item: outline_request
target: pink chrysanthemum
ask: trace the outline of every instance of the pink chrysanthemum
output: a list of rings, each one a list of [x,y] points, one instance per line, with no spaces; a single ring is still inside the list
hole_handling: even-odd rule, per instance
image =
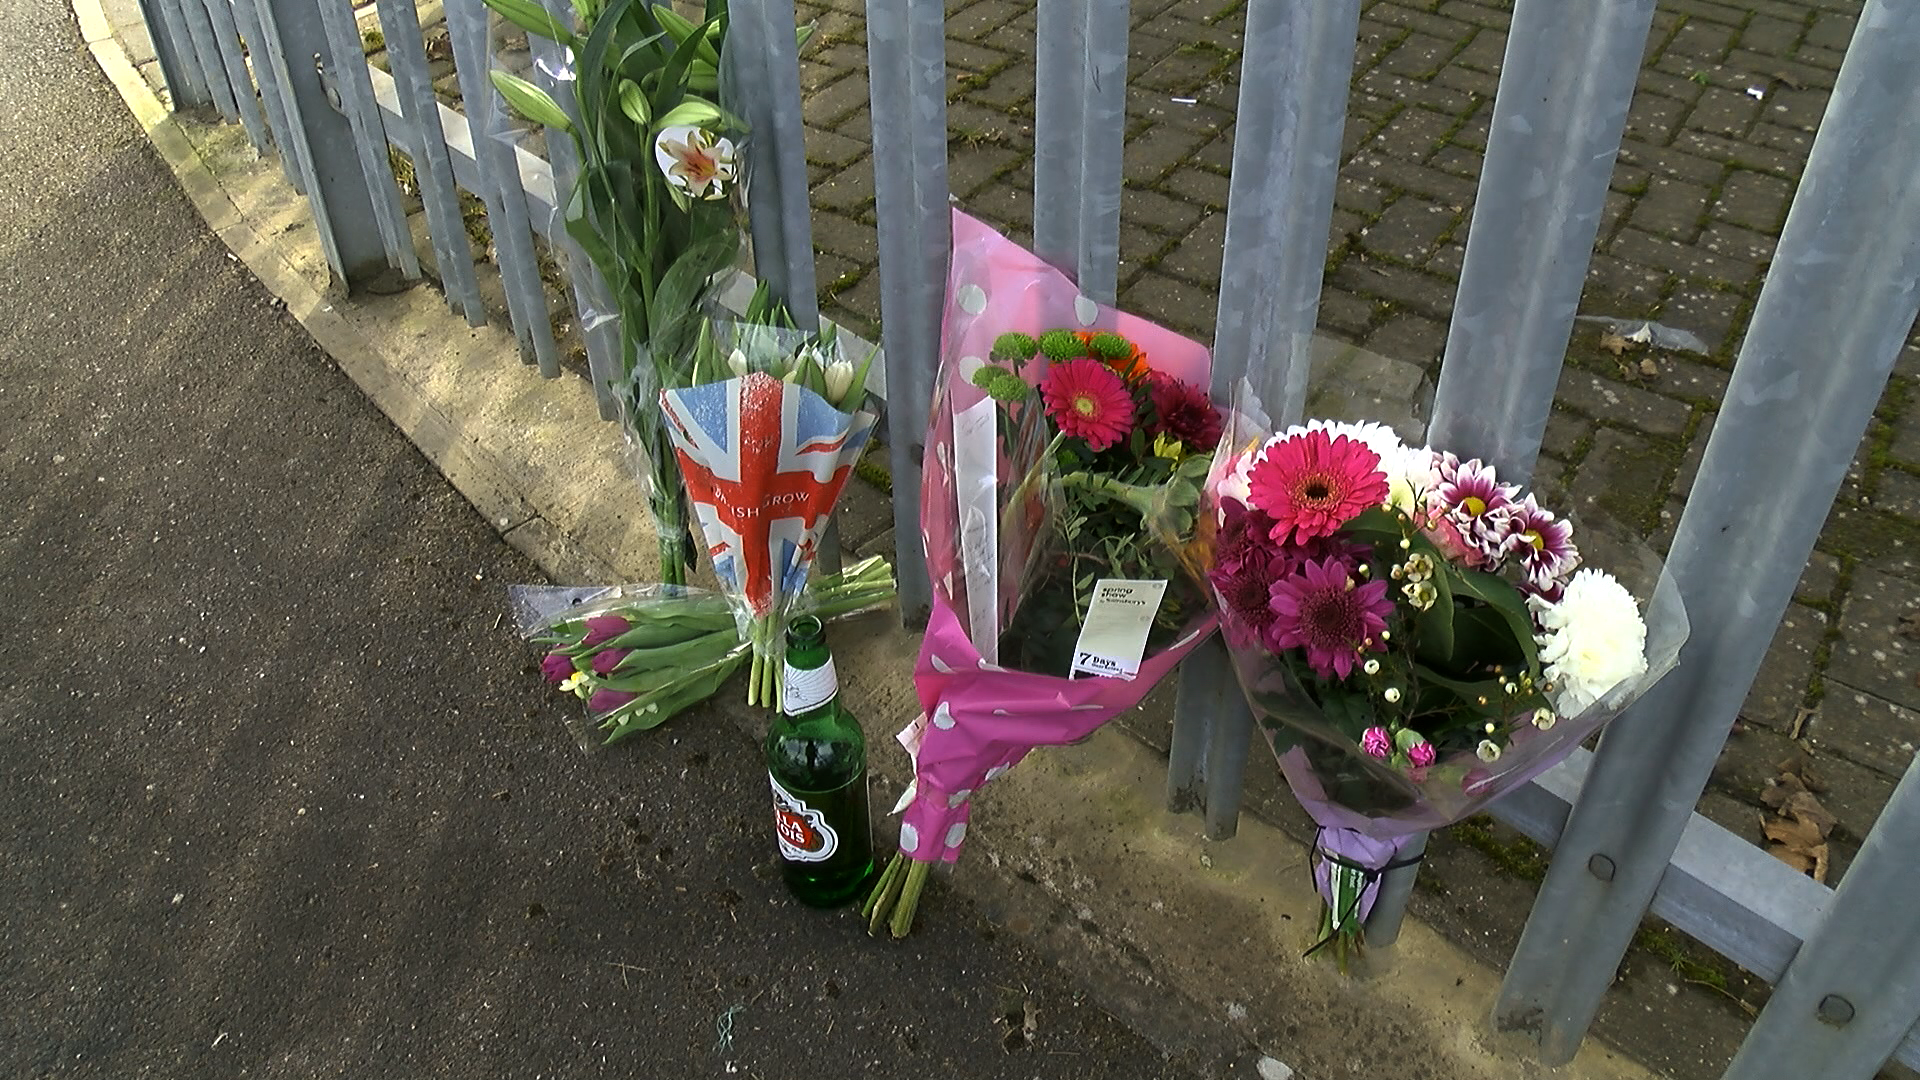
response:
[[[1424,769],[1433,765],[1436,759],[1436,752],[1434,746],[1429,742],[1422,741],[1411,746],[1408,751],[1409,760],[1414,768]]]
[[[1379,471],[1380,457],[1361,442],[1343,435],[1330,438],[1325,430],[1312,430],[1270,444],[1249,475],[1250,502],[1273,518],[1272,539],[1299,543],[1330,535],[1362,511],[1383,503],[1388,491],[1388,479]]]
[[[1579,554],[1571,540],[1572,528],[1570,523],[1556,518],[1554,514],[1538,506],[1533,496],[1529,495],[1509,509],[1507,552],[1516,558],[1528,581],[1536,589],[1545,590],[1572,572],[1579,564]]]
[[[1121,377],[1099,361],[1087,359],[1074,359],[1052,365],[1039,386],[1049,416],[1062,432],[1084,441],[1095,452],[1107,449],[1130,433],[1133,427],[1134,403]]]
[[[1384,727],[1374,726],[1365,730],[1361,740],[1362,749],[1370,756],[1381,759],[1385,759],[1391,756],[1393,749],[1393,741]]]
[[[1350,566],[1337,558],[1308,562],[1297,573],[1275,582],[1270,589],[1270,601],[1275,617],[1268,634],[1269,644],[1276,650],[1302,648],[1313,671],[1323,678],[1347,678],[1354,668],[1357,655],[1364,651],[1384,651],[1385,645],[1379,635],[1386,627],[1386,616],[1393,610],[1385,581],[1357,582]]]
[[[1427,511],[1442,517],[1430,526],[1430,534],[1451,558],[1455,555],[1446,549],[1457,544],[1469,550],[1461,553],[1471,565],[1486,565],[1498,560],[1507,548],[1511,534],[1511,510],[1516,504],[1518,487],[1498,482],[1494,468],[1476,459],[1463,462],[1450,453],[1441,455],[1438,468],[1439,480],[1428,498]]]
[[[1222,428],[1221,416],[1204,390],[1162,373],[1156,372],[1150,376],[1148,385],[1156,416],[1148,434],[1155,435],[1165,434],[1193,452],[1206,452],[1219,444]]]

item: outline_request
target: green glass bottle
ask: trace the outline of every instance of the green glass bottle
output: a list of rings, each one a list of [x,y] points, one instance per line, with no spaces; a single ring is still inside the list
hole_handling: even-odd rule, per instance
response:
[[[775,804],[775,832],[783,878],[794,895],[806,904],[821,907],[837,906],[863,893],[873,872],[865,738],[855,718],[840,706],[836,674],[820,621],[811,615],[792,619],[788,628],[781,714],[776,717],[765,741],[765,753]]]

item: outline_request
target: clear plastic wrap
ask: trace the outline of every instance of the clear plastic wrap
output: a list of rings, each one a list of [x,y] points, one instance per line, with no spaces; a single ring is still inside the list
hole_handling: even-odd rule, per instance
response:
[[[584,714],[569,720],[569,730],[583,751],[590,752],[658,724],[713,695],[750,654],[729,599],[722,594],[675,585],[633,584],[614,586],[512,586],[508,603],[518,633],[546,650],[540,665],[546,680],[583,701]],[[883,609],[892,603],[894,586],[890,567],[880,557],[873,557],[819,578],[792,606],[792,611],[834,620]]]
[[[1558,763],[1672,669],[1688,630],[1678,590],[1647,546],[1616,527],[1558,517],[1475,463],[1404,446],[1385,427],[1314,423],[1276,435],[1245,388],[1227,422],[1196,515],[1160,514],[1154,524],[1210,586],[1237,677],[1292,791],[1321,828],[1315,872],[1328,906],[1325,932],[1352,940],[1373,902],[1379,871],[1394,864],[1410,837],[1462,820]],[[1287,500],[1292,475],[1321,495],[1347,487],[1355,495],[1333,520],[1308,529],[1310,507]],[[1356,479],[1381,476],[1377,495]],[[1325,627],[1349,628],[1334,646]],[[1628,596],[1644,633],[1636,637]]]

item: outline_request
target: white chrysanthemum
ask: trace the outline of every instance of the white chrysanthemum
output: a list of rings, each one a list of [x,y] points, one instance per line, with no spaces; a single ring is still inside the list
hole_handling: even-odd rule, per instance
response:
[[[1581,569],[1570,578],[1558,603],[1535,596],[1527,598],[1542,632],[1536,635],[1545,675],[1554,684],[1553,699],[1557,713],[1573,717],[1623,683],[1646,672],[1645,645],[1647,629],[1634,598],[1615,578],[1601,570]]]

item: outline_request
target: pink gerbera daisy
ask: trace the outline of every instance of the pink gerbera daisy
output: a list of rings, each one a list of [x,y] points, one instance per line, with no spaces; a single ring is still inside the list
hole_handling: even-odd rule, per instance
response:
[[[1090,449],[1097,452],[1107,449],[1132,431],[1134,403],[1121,377],[1099,361],[1087,359],[1073,359],[1053,364],[1041,381],[1040,388],[1048,415],[1063,433],[1085,441]]]
[[[1350,566],[1336,557],[1317,562],[1309,561],[1297,573],[1275,582],[1270,589],[1270,604],[1275,616],[1268,633],[1269,643],[1274,649],[1303,648],[1310,666],[1320,677],[1346,679],[1354,669],[1356,657],[1363,651],[1384,651],[1386,645],[1379,635],[1388,627],[1385,620],[1393,607],[1385,581],[1357,582]]]
[[[1554,514],[1538,506],[1533,496],[1529,495],[1509,510],[1507,551],[1516,557],[1531,586],[1541,590],[1547,589],[1557,580],[1572,572],[1579,565],[1579,555],[1571,540],[1572,528],[1569,522],[1557,519]]]
[[[1380,457],[1361,442],[1344,435],[1330,438],[1325,430],[1311,430],[1270,444],[1249,475],[1250,502],[1273,518],[1272,539],[1301,543],[1331,534],[1362,511],[1382,504],[1388,493],[1388,479],[1379,471]]]

